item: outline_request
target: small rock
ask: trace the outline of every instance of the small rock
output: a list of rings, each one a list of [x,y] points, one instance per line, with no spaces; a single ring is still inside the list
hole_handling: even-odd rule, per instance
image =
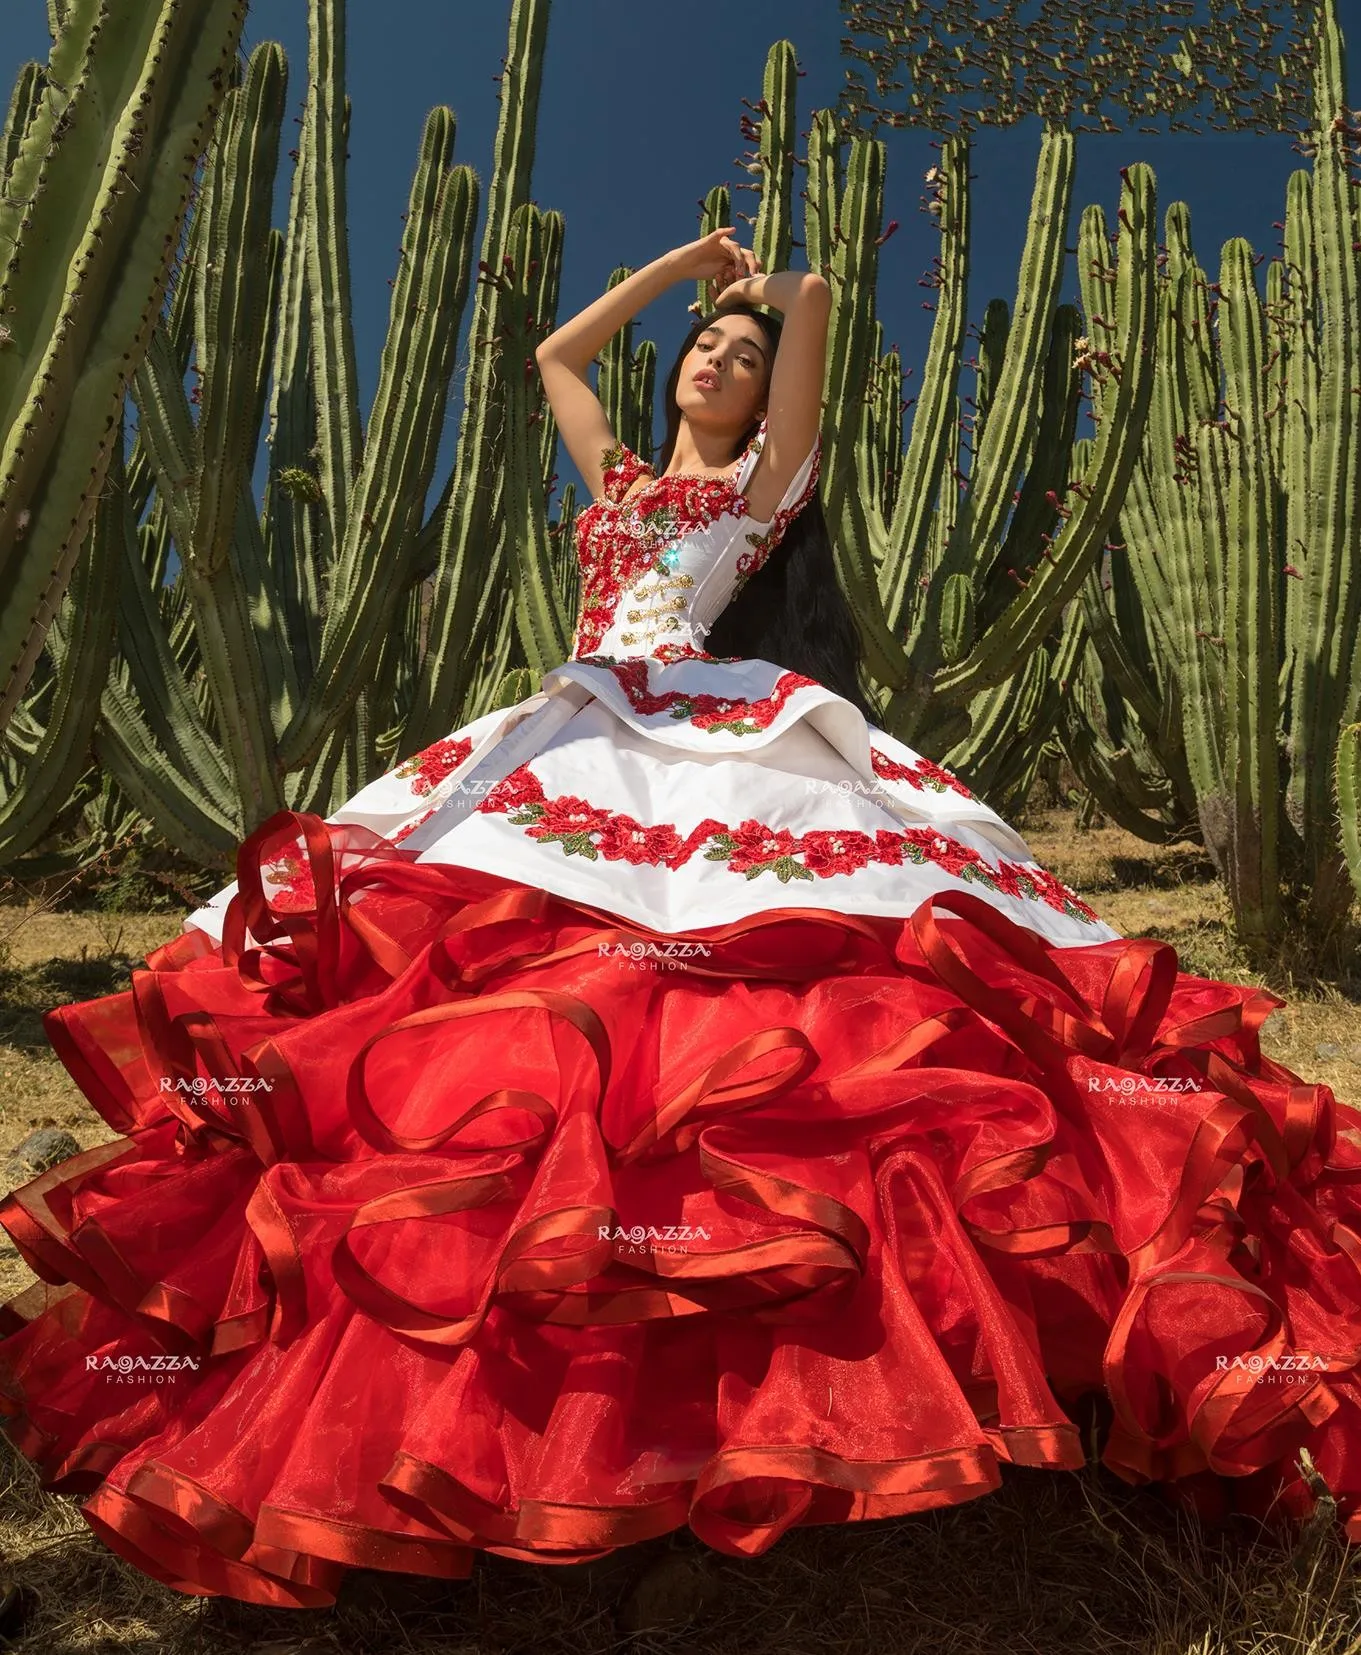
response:
[[[619,1607],[618,1620],[621,1631],[634,1633],[693,1620],[711,1604],[719,1592],[719,1583],[707,1565],[698,1559],[677,1554],[664,1557],[645,1571]]]
[[[29,1133],[12,1152],[4,1168],[4,1180],[7,1191],[26,1183],[60,1162],[80,1152],[80,1144],[71,1134],[58,1128],[45,1126]]]
[[[1314,1054],[1316,1058],[1330,1061],[1340,1059],[1343,1054],[1343,1047],[1337,1042],[1320,1042],[1316,1045]]]
[[[1345,1054],[1348,1060],[1354,1064],[1361,1065],[1361,1042],[1351,1042],[1345,1049]]]

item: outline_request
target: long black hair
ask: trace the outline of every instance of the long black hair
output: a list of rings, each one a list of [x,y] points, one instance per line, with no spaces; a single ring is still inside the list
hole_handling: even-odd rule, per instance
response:
[[[842,696],[872,722],[874,718],[860,681],[860,643],[854,620],[838,581],[834,552],[816,490],[788,527],[776,548],[716,620],[703,645],[713,655],[764,659],[803,674]],[[665,383],[664,402],[667,426],[656,464],[658,474],[664,471],[674,450],[681,418],[675,395],[684,361],[701,334],[722,314],[742,314],[756,321],[770,341],[773,362],[782,327],[776,318],[748,304],[732,303],[697,319],[683,342]],[[736,453],[743,452],[760,426],[756,420],[741,437]]]

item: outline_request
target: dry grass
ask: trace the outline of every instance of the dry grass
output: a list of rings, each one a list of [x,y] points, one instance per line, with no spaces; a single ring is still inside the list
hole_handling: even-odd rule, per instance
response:
[[[1173,944],[1184,971],[1229,982],[1264,986],[1288,1003],[1271,1014],[1262,1032],[1263,1052],[1308,1080],[1326,1082],[1342,1102],[1361,1107],[1361,955],[1355,955],[1348,975],[1322,981],[1283,958],[1269,974],[1253,969],[1234,936],[1229,901],[1202,849],[1187,842],[1165,847],[1151,846],[1113,825],[1077,832],[1070,812],[1031,810],[1019,825],[1038,859],[1084,896],[1108,923],[1127,937],[1152,936]],[[1319,1046],[1339,1048],[1336,1054],[1320,1053]]]
[[[270,1651],[277,1655],[452,1655],[944,1655],[1356,1655],[1361,1646],[1361,1572],[1334,1528],[1304,1535],[1293,1551],[1248,1528],[1208,1533],[1146,1492],[1128,1489],[1099,1468],[1059,1474],[1008,1468],[999,1491],[963,1506],[908,1519],[793,1531],[763,1557],[741,1561],[709,1551],[687,1531],[623,1550],[593,1564],[558,1568],[480,1557],[470,1580],[451,1583],[365,1571],[348,1576],[333,1610],[273,1611],[222,1599],[193,1599],[161,1587],[107,1552],[82,1525],[73,1502],[40,1494],[29,1469],[0,1438],[0,1542],[8,1559],[4,1572],[27,1594],[26,1626],[7,1648],[78,1655],[200,1655],[200,1651]]]
[[[763,1558],[739,1561],[709,1551],[687,1531],[572,1568],[527,1565],[486,1555],[467,1582],[447,1583],[365,1571],[349,1575],[334,1611],[268,1611],[222,1599],[198,1600],[161,1587],[111,1555],[87,1530],[74,1500],[42,1493],[31,1468],[0,1434],[0,1584],[18,1589],[8,1609],[0,1595],[0,1646],[20,1651],[179,1655],[224,1651],[517,1655],[614,1655],[1079,1655],[1361,1655],[1361,1563],[1329,1525],[1304,1532],[1290,1549],[1246,1524],[1210,1533],[1148,1491],[1131,1490],[1096,1465],[1079,1474],[1006,1469],[1002,1489],[964,1506],[904,1520],[792,1532]],[[39,1016],[48,1005],[121,990],[144,952],[177,933],[185,903],[155,913],[57,912],[15,901],[0,907],[0,1152],[41,1123],[64,1126],[86,1147],[109,1136],[47,1047]],[[1154,849],[1111,827],[1077,833],[1068,814],[1032,812],[1021,825],[1038,858],[1083,894],[1123,935],[1154,935],[1174,944],[1186,971],[1258,984],[1233,940],[1224,895],[1194,846]],[[1263,1031],[1268,1053],[1310,1079],[1326,1080],[1342,1100],[1361,1104],[1361,980],[1316,983],[1282,968],[1265,985],[1291,1001]],[[10,1248],[0,1258],[0,1295],[8,1297],[32,1278]]]

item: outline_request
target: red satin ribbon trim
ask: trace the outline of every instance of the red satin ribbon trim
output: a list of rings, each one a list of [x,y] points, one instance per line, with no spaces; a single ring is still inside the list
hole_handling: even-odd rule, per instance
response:
[[[257,1543],[303,1557],[319,1558],[350,1568],[380,1569],[429,1576],[440,1579],[463,1579],[471,1575],[472,1551],[467,1545],[433,1536],[407,1535],[320,1518],[310,1513],[293,1511],[263,1503],[257,1521]]]
[[[426,1140],[402,1140],[381,1122],[374,1111],[367,1091],[365,1069],[368,1055],[379,1042],[393,1037],[406,1030],[513,1010],[542,1009],[565,1020],[583,1036],[594,1055],[598,1077],[598,1094],[603,1093],[610,1073],[610,1047],[600,1016],[585,1002],[557,991],[519,989],[426,1008],[416,1011],[373,1033],[360,1049],[349,1075],[347,1106],[356,1131],[375,1148],[390,1151],[409,1148],[425,1148],[446,1140],[458,1129],[462,1121]],[[524,1105],[546,1121],[552,1116],[546,1100],[538,1099],[534,1105]],[[534,1094],[516,1094],[529,1099]]]
[[[804,1079],[818,1065],[818,1055],[806,1037],[796,1028],[769,1027],[736,1043],[658,1109],[656,1113],[613,1158],[621,1167],[639,1159],[674,1131],[676,1151],[684,1151],[695,1140],[707,1116],[750,1108],[772,1099]],[[730,1078],[752,1065],[772,1056],[778,1060],[771,1072],[739,1081]]]

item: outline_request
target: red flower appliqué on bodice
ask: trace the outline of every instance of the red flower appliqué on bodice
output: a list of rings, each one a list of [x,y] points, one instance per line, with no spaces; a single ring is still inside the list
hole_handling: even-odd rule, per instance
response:
[[[640,657],[714,659],[701,648],[706,625],[700,624],[693,609],[701,586],[717,577],[722,582],[721,603],[711,604],[717,588],[709,587],[712,616],[768,558],[791,520],[815,492],[820,449],[814,451],[811,473],[795,500],[787,500],[764,531],[745,534],[746,548],[735,551],[739,522],[751,509],[738,483],[748,456],[758,456],[764,441],[764,425],[726,474],[656,476],[653,467],[620,442],[603,452],[603,495],[577,514],[577,547],[582,576],[581,606],[572,659],[599,655],[603,641],[610,640],[605,659]],[[630,495],[639,478],[651,479]]]

